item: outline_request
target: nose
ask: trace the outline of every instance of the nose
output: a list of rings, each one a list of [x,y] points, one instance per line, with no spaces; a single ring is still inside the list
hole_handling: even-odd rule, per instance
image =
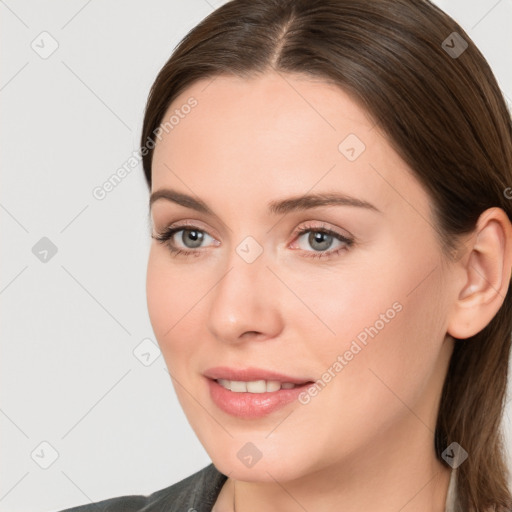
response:
[[[227,343],[239,343],[249,340],[261,340],[270,339],[279,335],[283,328],[283,320],[279,296],[276,292],[276,279],[266,265],[265,253],[251,263],[243,260],[234,250],[224,274],[211,292],[210,305],[207,322],[209,331],[220,341]]]

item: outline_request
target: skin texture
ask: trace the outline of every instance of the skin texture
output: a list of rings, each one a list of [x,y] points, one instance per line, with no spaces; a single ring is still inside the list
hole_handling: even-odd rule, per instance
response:
[[[484,328],[501,306],[510,280],[512,228],[504,212],[496,207],[483,214],[473,236],[466,238],[463,255],[452,264],[443,258],[431,214],[429,197],[365,112],[343,90],[319,80],[270,72],[257,78],[218,77],[195,83],[176,98],[163,119],[193,96],[198,105],[157,143],[153,159],[152,192],[167,187],[202,200],[215,213],[214,217],[161,198],[153,203],[151,211],[153,234],[161,233],[169,226],[189,222],[206,234],[199,250],[185,246],[180,232],[173,238],[176,247],[198,253],[173,255],[165,244],[153,239],[147,269],[147,299],[151,322],[179,398],[190,424],[217,468],[229,477],[213,509],[219,512],[233,510],[233,491],[236,485],[236,510],[323,511],[345,511],[443,511],[451,469],[435,459],[433,438],[439,400],[455,337],[469,337]],[[319,379],[365,328],[375,325],[395,303],[402,307],[359,351],[306,406],[295,402],[260,419],[239,419],[220,411],[210,398],[203,372],[212,366],[259,367],[310,380]],[[352,206],[325,206],[278,215],[267,213],[267,202],[312,193],[344,193],[373,204],[379,211]],[[350,246],[336,240],[323,253],[341,248],[340,253],[320,259],[307,234],[298,237],[294,231],[305,226],[312,231],[328,228],[354,240]],[[248,264],[235,249],[248,236],[255,238],[263,252],[254,262]],[[365,150],[352,162],[338,147],[350,133],[365,143]],[[236,454],[249,441],[263,454],[254,466],[247,468]]]

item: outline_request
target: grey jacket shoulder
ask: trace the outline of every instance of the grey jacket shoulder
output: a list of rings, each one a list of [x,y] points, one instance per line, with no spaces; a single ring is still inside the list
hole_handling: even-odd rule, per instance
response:
[[[192,475],[166,488],[156,491],[149,495],[127,495],[66,509],[59,512],[195,512],[210,512],[227,477],[216,469],[214,465],[210,464]]]

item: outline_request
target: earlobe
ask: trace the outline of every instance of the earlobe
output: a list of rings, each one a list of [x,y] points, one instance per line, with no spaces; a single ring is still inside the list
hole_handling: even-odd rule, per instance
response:
[[[463,282],[457,291],[457,295],[446,332],[455,338],[466,339],[478,333],[486,327],[502,306],[510,284],[512,261],[512,225],[506,214],[501,208],[493,207],[480,214],[469,248],[469,255],[458,263],[463,266]]]

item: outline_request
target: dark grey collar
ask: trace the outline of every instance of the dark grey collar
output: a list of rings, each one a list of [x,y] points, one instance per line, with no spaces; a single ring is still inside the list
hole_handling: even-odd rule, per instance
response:
[[[145,503],[144,512],[187,512],[191,510],[198,512],[211,512],[213,506],[227,477],[218,471],[212,463],[199,471],[171,486],[155,492],[147,497],[147,503]]]

